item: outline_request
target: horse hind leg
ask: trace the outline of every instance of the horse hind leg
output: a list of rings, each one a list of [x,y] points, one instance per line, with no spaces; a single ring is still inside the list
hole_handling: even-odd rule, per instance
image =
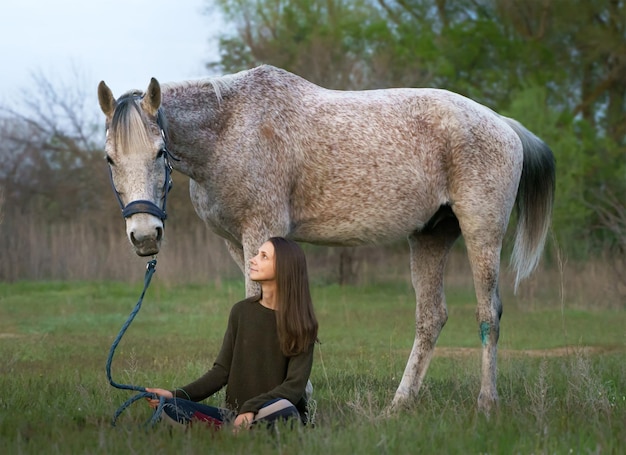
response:
[[[413,345],[401,382],[395,394],[389,410],[393,412],[404,406],[408,405],[417,396],[432,357],[437,339],[447,320],[447,312],[443,284],[444,270],[450,249],[460,234],[458,222],[448,207],[444,207],[437,214],[437,223],[429,223],[425,229],[409,236],[411,273],[413,286],[416,294],[416,331]]]
[[[482,346],[481,375],[481,385],[477,403],[478,409],[488,415],[498,404],[498,396],[496,385],[497,345],[499,337],[500,321],[502,313],[502,305],[499,293],[498,285],[503,229],[499,230],[493,223],[491,231],[487,226],[483,226],[483,230],[472,233],[463,232],[473,276],[477,301],[476,319],[479,327],[479,334]]]

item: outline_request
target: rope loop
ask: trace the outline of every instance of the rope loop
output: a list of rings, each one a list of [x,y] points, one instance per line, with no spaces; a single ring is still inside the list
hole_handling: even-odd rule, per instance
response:
[[[106,373],[109,383],[114,387],[119,389],[139,391],[139,393],[129,399],[120,406],[115,413],[111,423],[114,427],[118,418],[125,409],[135,402],[143,398],[159,398],[159,403],[152,417],[145,423],[154,426],[160,419],[163,409],[165,398],[146,391],[144,387],[127,384],[121,384],[114,381],[111,374],[111,366],[116,349],[126,331],[141,308],[142,303],[147,289],[156,270],[157,259],[152,259],[147,263],[144,281],[144,286],[141,294],[135,306],[113,342],[110,349],[106,364]]]

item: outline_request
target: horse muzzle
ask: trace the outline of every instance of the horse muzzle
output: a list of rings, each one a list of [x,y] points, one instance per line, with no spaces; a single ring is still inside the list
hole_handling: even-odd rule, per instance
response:
[[[126,219],[127,227],[127,236],[133,247],[136,254],[142,257],[156,255],[159,251],[164,232],[162,220],[148,214],[136,214]]]

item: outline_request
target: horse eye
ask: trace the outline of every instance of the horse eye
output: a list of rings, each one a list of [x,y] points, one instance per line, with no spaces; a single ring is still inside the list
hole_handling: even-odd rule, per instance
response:
[[[157,159],[158,159],[164,156],[166,152],[167,151],[163,148],[162,148],[158,151],[157,155]]]
[[[114,165],[114,163],[112,159],[109,155],[106,155],[105,160],[106,158],[107,163],[112,166]]]

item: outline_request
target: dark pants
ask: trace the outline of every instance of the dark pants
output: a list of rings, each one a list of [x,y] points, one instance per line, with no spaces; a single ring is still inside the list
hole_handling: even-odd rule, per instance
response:
[[[228,409],[211,406],[179,398],[173,398],[171,399],[166,399],[163,410],[167,416],[176,422],[186,425],[196,422],[203,422],[212,427],[219,428],[224,424],[232,422],[237,415],[234,411]],[[279,398],[266,402],[256,415],[251,425],[266,424],[270,426],[278,420],[284,420],[294,419],[303,420],[296,407],[288,400]]]

